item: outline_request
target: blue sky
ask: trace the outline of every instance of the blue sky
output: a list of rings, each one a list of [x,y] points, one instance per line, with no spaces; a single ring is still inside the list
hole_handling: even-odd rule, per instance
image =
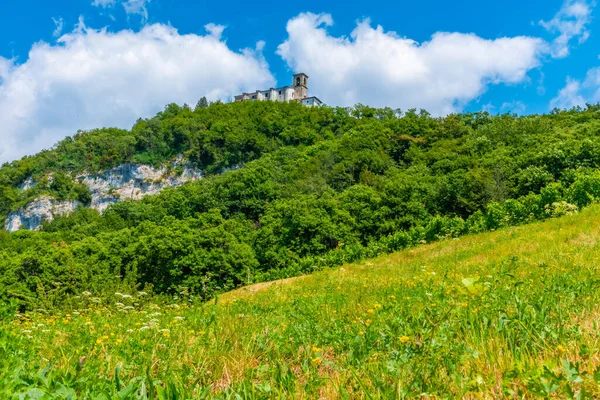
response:
[[[367,104],[397,108],[425,108],[438,115],[461,111],[515,112],[523,114],[548,112],[553,106],[566,107],[600,100],[600,42],[593,0],[549,0],[485,2],[471,0],[404,2],[379,0],[339,2],[327,1],[279,2],[149,0],[80,0],[28,1],[4,0],[0,20],[0,114],[0,163],[48,147],[79,129],[107,126],[129,127],[138,116],[146,117],[161,109],[166,102],[192,103],[202,95],[226,100],[238,91],[289,84],[291,71],[301,69],[311,77],[309,92],[331,105]]]

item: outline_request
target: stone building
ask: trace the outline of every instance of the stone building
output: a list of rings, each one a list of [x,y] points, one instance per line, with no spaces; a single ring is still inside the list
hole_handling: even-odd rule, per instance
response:
[[[322,102],[315,96],[308,96],[308,76],[303,73],[298,73],[293,75],[293,80],[292,85],[278,88],[272,88],[264,90],[258,90],[255,92],[241,94],[233,97],[235,102],[241,101],[252,100],[266,101],[267,100],[284,102],[295,101],[300,101],[303,105],[310,106],[321,106]]]

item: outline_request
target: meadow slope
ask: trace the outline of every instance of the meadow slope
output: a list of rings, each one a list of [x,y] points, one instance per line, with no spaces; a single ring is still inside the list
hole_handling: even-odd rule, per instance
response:
[[[50,316],[42,310],[3,319],[0,331],[0,397],[9,398],[69,398],[237,398],[449,398],[463,398],[600,397],[599,317],[600,290],[600,206],[594,204],[579,214],[431,244],[285,281],[250,286],[225,294],[208,303],[197,302],[183,290],[177,298],[146,298],[143,293],[133,296],[117,294],[112,299],[94,298],[94,293],[82,293],[71,311]]]

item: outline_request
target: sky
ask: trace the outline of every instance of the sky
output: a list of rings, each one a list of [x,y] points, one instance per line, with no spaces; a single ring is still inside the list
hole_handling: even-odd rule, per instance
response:
[[[169,103],[194,105],[201,96],[228,101],[237,93],[291,84],[291,74],[301,71],[309,75],[309,92],[331,106],[351,106],[358,103],[396,109],[423,109],[440,116],[456,112],[485,110],[493,114],[510,112],[523,115],[600,102],[600,33],[595,0],[504,0],[500,2],[423,0],[419,2],[396,0],[261,2],[238,1],[144,0],[0,0],[0,163],[34,154],[81,130],[112,126],[129,129],[139,117],[151,117]]]

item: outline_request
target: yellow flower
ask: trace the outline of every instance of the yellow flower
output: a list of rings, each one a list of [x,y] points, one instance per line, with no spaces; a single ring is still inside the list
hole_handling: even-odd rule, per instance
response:
[[[373,309],[369,309],[368,308],[367,313],[371,314],[375,311]]]
[[[367,326],[370,326],[371,322],[370,318],[369,320],[368,318],[365,322],[366,327]]]
[[[116,344],[120,344],[124,341],[121,339],[117,339],[116,342]]]
[[[319,357],[315,357],[317,358],[312,359],[313,363],[317,364],[321,362],[321,358]]]
[[[316,352],[315,353],[320,351],[321,349],[317,347],[314,345],[312,347],[312,352]]]
[[[566,351],[564,347],[562,345],[558,345],[557,348],[557,349],[560,353],[564,353]]]
[[[407,336],[401,336],[399,339],[400,342],[402,343],[406,343],[410,341],[410,338]]]

